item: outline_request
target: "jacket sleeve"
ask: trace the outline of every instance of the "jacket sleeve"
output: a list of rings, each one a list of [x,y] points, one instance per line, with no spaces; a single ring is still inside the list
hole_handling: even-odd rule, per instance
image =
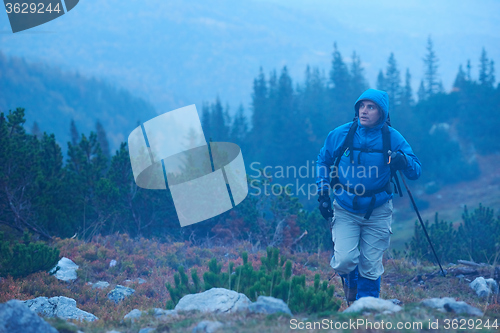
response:
[[[421,174],[421,163],[418,158],[413,152],[411,147],[406,140],[398,131],[393,129],[393,134],[390,141],[395,142],[391,145],[394,147],[394,151],[398,151],[402,153],[406,156],[407,162],[407,167],[403,170],[404,174],[407,178],[411,180],[415,180],[419,178]]]
[[[329,192],[331,177],[331,172],[330,168],[334,165],[336,158],[343,152],[340,152],[343,143],[343,139],[346,136],[352,122],[338,127],[329,133],[325,141],[324,145],[321,149],[318,155],[316,165],[316,176],[317,192]]]

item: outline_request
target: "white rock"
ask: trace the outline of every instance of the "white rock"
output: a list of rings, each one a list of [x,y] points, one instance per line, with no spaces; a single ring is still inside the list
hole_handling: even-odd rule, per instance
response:
[[[396,305],[391,301],[378,298],[370,297],[362,297],[354,302],[350,307],[343,311],[344,313],[359,312],[364,311],[362,310],[369,311],[374,311],[388,313],[393,313],[402,310],[402,307]]]
[[[204,312],[216,312],[229,313],[245,309],[251,304],[251,302],[246,295],[230,290],[222,288],[213,288],[209,290],[201,293],[187,295],[181,298],[175,308],[178,311],[185,311],[196,310]]]
[[[176,310],[167,310],[158,308],[154,308],[153,311],[153,316],[157,318],[164,319],[166,319],[170,317],[178,317],[178,315]]]
[[[129,320],[132,322],[134,322],[140,318],[143,312],[137,309],[133,309],[133,310],[128,313],[128,314],[124,316],[124,320]]]
[[[113,259],[112,259],[109,264],[109,267],[113,267],[117,265],[117,261]]]
[[[492,278],[487,278],[489,279],[485,279],[486,282],[491,291],[495,294],[498,294],[499,292],[499,287],[497,282]]]
[[[473,307],[462,301],[457,302],[454,298],[445,297],[443,298],[436,298],[426,299],[420,302],[425,306],[437,309],[442,312],[454,312],[458,314],[462,313],[466,313],[472,315],[478,316],[482,316],[483,314],[478,308]]]
[[[59,260],[59,261],[57,265],[49,272],[53,273],[59,265],[60,269],[55,273],[55,277],[60,280],[67,281],[69,281],[77,279],[77,275],[76,270],[80,267],[77,265],[71,260],[65,257],[64,257]]]
[[[11,300],[0,305],[0,332],[5,333],[17,332],[28,333],[57,333],[57,330],[51,326],[41,318],[33,311],[28,308],[24,303],[17,300]]]
[[[216,321],[203,320],[195,327],[193,328],[192,333],[213,333],[223,326],[224,325],[220,322]]]
[[[117,304],[122,301],[125,297],[132,295],[135,291],[134,289],[126,287],[119,285],[117,285],[113,290],[109,292],[107,296],[109,298],[108,299],[112,300]]]
[[[495,280],[491,279],[491,278],[486,280],[484,277],[477,277],[476,279],[469,284],[470,288],[474,290],[479,297],[487,297],[492,293],[498,293],[498,285]]]
[[[248,308],[249,311],[255,313],[271,314],[280,312],[288,314],[292,317],[292,314],[287,304],[283,300],[272,297],[266,296],[259,296],[257,301],[249,305]]]
[[[29,308],[38,314],[47,317],[58,317],[65,320],[72,319],[82,321],[94,321],[98,319],[95,315],[92,314],[77,308],[75,300],[64,296],[63,296],[49,298],[45,297],[39,297],[34,299],[23,301]]]
[[[104,281],[98,281],[98,282],[93,284],[91,283],[88,284],[92,285],[92,288],[97,289],[95,288],[100,289],[104,289],[108,287],[109,287],[110,284],[108,282]]]

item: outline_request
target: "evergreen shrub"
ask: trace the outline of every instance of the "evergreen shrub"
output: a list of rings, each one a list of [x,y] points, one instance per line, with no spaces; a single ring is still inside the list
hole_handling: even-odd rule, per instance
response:
[[[243,252],[241,256],[243,264],[235,268],[233,262],[229,262],[227,271],[222,271],[222,265],[217,262],[216,258],[212,258],[208,264],[209,270],[203,274],[203,285],[202,285],[195,269],[191,270],[192,284],[188,282],[188,277],[184,270],[183,265],[179,267],[178,271],[174,276],[175,288],[169,284],[166,285],[172,299],[167,304],[167,308],[173,308],[184,295],[201,291],[213,288],[224,288],[245,294],[251,301],[256,301],[259,296],[271,296],[281,299],[287,303],[293,313],[313,313],[329,311],[337,311],[340,306],[341,302],[333,297],[335,289],[333,285],[328,286],[328,281],[321,281],[319,273],[315,275],[313,286],[306,286],[306,275],[292,276],[292,262],[279,255],[279,249],[268,247],[266,257],[261,257],[261,265],[259,270],[254,270],[252,263],[248,261],[248,252]]]
[[[10,242],[4,240],[4,233],[0,231],[0,276],[5,276],[9,275],[15,278],[24,277],[39,271],[47,271],[53,268],[57,263],[59,259],[59,251],[57,248],[53,248],[42,242],[31,242],[28,232],[24,232],[23,242],[18,242],[12,245]]]
[[[465,206],[462,220],[456,230],[451,222],[439,221],[437,212],[434,223],[429,225],[427,220],[425,224],[434,247],[441,262],[452,262],[460,259],[481,262],[493,263],[495,258],[500,252],[500,217],[494,217],[494,213],[492,209],[480,205],[471,213]],[[419,223],[415,222],[415,226],[414,235],[411,241],[407,246],[407,252],[410,257],[435,262],[434,256],[422,229]]]

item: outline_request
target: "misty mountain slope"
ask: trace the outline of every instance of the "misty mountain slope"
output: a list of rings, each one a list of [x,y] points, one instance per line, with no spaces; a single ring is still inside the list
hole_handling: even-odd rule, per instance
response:
[[[107,132],[107,136],[112,149],[116,149],[120,143],[127,140],[127,136],[137,125],[137,121],[146,121],[156,115],[153,107],[145,101],[133,96],[127,91],[113,87],[102,81],[91,78],[87,78],[78,74],[69,74],[43,64],[32,64],[18,58],[9,58],[0,53],[0,111],[6,113],[11,109],[22,107],[26,109],[27,124],[25,126],[28,131],[32,128],[34,121],[38,122],[41,132],[54,133],[61,148],[65,151],[70,140],[70,123],[73,118],[79,131],[87,136],[91,131],[95,131],[96,120],[100,121]]]
[[[439,72],[448,90],[460,63],[464,64],[470,58],[475,67],[483,45],[495,61],[500,55],[500,38],[488,29],[479,29],[477,23],[479,7],[442,12],[446,6],[428,7],[424,4],[399,5],[392,12],[390,4],[384,3],[378,11],[371,7],[316,1],[307,6],[303,4],[294,6],[284,2],[272,3],[261,1],[236,2],[227,0],[215,1],[122,1],[112,0],[108,1],[86,0],[69,13],[49,23],[22,33],[12,34],[6,16],[0,16],[0,50],[9,55],[16,55],[49,63],[90,75],[106,78],[151,101],[160,113],[193,103],[200,106],[202,101],[213,100],[218,94],[224,103],[229,101],[233,112],[240,102],[248,109],[251,96],[252,81],[262,65],[265,72],[287,66],[294,81],[302,81],[307,63],[329,72],[333,42],[337,42],[344,58],[349,59],[354,49],[361,57],[368,79],[373,87],[379,69],[385,68],[389,52],[394,52],[402,72],[409,66],[413,79],[413,87],[415,92],[424,72],[422,60],[428,35],[432,35],[440,62]],[[471,26],[456,33],[458,22]],[[374,16],[367,20],[367,9]],[[491,22],[488,16],[482,21]],[[488,22],[488,27],[497,25]],[[408,21],[412,24],[403,26]]]

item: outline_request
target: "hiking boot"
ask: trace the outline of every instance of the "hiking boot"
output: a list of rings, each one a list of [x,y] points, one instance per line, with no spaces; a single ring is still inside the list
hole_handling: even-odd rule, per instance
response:
[[[357,286],[353,288],[348,288],[346,284],[343,285],[346,301],[350,303],[350,302],[354,302],[356,300],[357,290]]]

